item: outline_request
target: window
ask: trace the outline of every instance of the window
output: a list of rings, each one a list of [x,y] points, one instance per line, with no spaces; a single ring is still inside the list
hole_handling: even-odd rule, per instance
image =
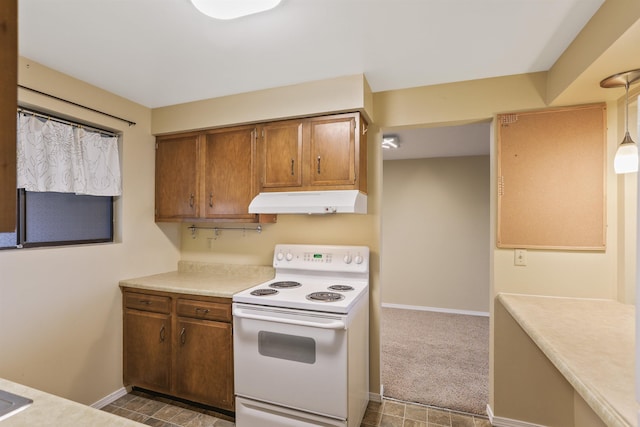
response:
[[[119,157],[117,149],[117,136],[112,133],[69,122],[36,112],[20,109],[18,115],[18,206],[16,231],[11,233],[0,233],[0,248],[16,248],[106,242],[112,242],[114,234],[113,200],[120,194],[120,180]]]
[[[0,233],[0,247],[31,247],[106,242],[113,242],[113,197],[107,196],[100,196],[78,195],[70,193],[44,192],[29,192],[21,188],[18,192],[18,221],[16,233]]]

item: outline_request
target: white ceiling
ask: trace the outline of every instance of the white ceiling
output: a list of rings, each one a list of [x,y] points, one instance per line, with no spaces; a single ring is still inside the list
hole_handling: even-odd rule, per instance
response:
[[[285,0],[274,10],[231,21],[220,21],[202,15],[186,0],[19,0],[19,53],[25,57],[151,108],[238,93],[353,74],[364,74],[374,92],[426,85],[548,70],[603,2],[596,0]]]
[[[274,10],[231,21],[219,21],[200,14],[188,0],[19,0],[19,52],[22,56],[151,108],[275,87],[354,74],[364,74],[373,92],[548,70],[605,0],[285,0]],[[428,141],[449,139],[447,146],[460,155],[473,154],[479,145],[474,136],[486,125],[398,132],[405,144],[397,153],[416,155],[410,145],[411,140],[421,152],[434,145]],[[474,141],[465,152],[453,141]],[[460,137],[461,131],[470,131],[470,136]],[[445,131],[458,132],[447,137]],[[488,153],[488,129],[485,134]],[[444,155],[438,151],[429,155]]]
[[[457,126],[411,129],[406,129],[385,133],[385,135],[396,135],[399,140],[399,148],[394,150],[383,150],[383,160],[392,160],[421,158],[490,155],[490,123],[475,123]]]

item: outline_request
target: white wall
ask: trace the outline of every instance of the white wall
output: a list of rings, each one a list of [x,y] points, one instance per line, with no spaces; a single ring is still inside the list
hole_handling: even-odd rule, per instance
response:
[[[490,156],[437,158],[383,161],[382,241],[381,286],[383,303],[469,311],[488,312],[490,299],[489,268],[489,211],[490,201],[489,186]]]

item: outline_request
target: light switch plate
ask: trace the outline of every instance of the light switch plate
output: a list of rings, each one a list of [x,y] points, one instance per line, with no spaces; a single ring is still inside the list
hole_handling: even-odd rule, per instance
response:
[[[514,265],[517,266],[526,266],[527,264],[527,251],[524,249],[515,249],[514,254]]]

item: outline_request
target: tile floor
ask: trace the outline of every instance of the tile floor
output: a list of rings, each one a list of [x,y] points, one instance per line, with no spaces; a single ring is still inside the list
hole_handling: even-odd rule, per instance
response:
[[[491,425],[486,417],[473,416],[454,412],[446,410],[392,400],[387,399],[383,399],[383,402],[369,402],[361,427],[490,427]]]
[[[200,407],[173,400],[160,396],[150,394],[142,391],[135,390],[102,408],[102,410],[137,421],[143,424],[155,427],[234,427],[233,418],[223,414],[214,412]]]
[[[227,415],[140,391],[135,390],[101,409],[154,427],[234,427],[233,419]],[[383,402],[370,402],[364,417],[361,427],[490,427],[491,425],[486,418],[461,414],[445,410],[392,400],[384,399]]]

